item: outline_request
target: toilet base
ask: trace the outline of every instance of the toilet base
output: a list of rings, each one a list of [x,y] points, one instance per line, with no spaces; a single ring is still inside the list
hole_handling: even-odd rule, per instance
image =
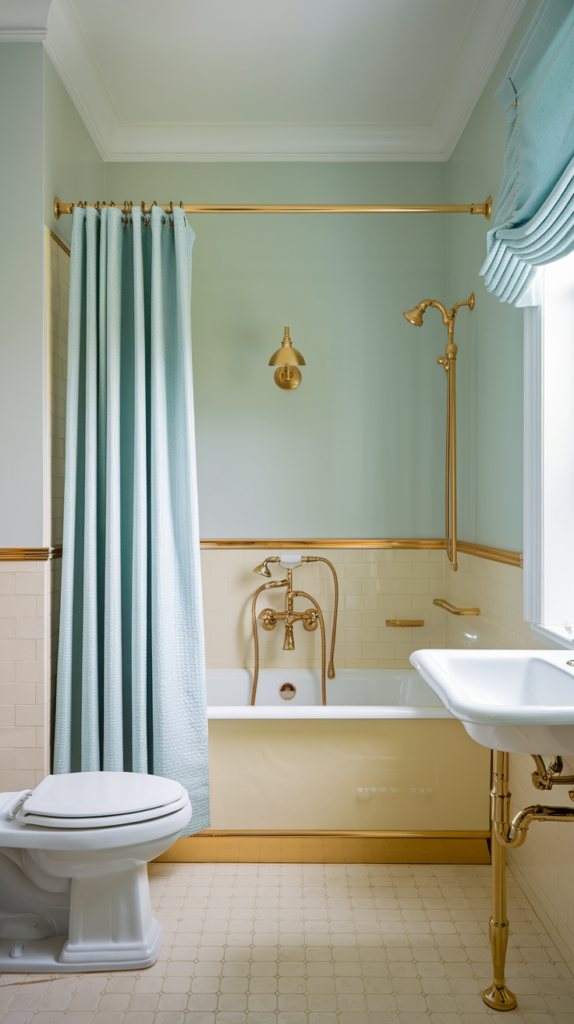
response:
[[[146,949],[112,948],[94,951],[88,950],[85,961],[75,957],[73,962],[60,959],[68,942],[68,936],[56,936],[39,940],[26,940],[0,939],[0,973],[52,973],[56,974],[69,973],[78,973],[144,969],[152,966],[156,961],[163,938],[163,929],[157,920],[153,917]],[[17,947],[22,947],[22,953],[18,956],[10,956],[11,951],[18,952]]]

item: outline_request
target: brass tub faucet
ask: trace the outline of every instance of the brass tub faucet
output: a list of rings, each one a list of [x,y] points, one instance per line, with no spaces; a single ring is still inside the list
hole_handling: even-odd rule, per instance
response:
[[[251,705],[255,705],[259,671],[259,647],[257,623],[259,618],[264,629],[270,631],[275,628],[279,619],[285,623],[284,651],[295,650],[295,642],[293,628],[295,623],[302,622],[304,630],[313,631],[320,627],[321,633],[321,670],[322,704],[326,706],[326,674],[331,679],[335,677],[334,658],[338,604],[338,578],[333,564],[325,558],[318,556],[306,556],[294,553],[286,552],[280,556],[269,556],[259,565],[253,571],[268,579],[272,574],[268,563],[279,563],[286,571],[286,578],[265,583],[254,593],[252,604],[252,617],[255,657],[254,675],[251,699]],[[326,642],[323,614],[317,601],[310,595],[302,591],[294,590],[292,576],[294,569],[301,566],[303,562],[319,562],[327,564],[332,572],[334,585],[334,603],[329,665],[326,673]],[[286,587],[284,612],[266,608],[257,617],[256,610],[257,599],[263,590]],[[299,611],[294,611],[294,600],[297,596],[311,602],[312,607]]]

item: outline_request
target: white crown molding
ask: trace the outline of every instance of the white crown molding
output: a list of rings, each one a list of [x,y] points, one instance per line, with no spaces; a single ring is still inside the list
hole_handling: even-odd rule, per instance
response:
[[[111,162],[124,161],[372,161],[442,160],[436,137],[429,126],[341,125],[235,125],[150,126],[121,125],[105,158]]]
[[[440,100],[431,123],[432,128],[437,137],[444,161],[449,159],[491,74],[495,67],[526,3],[526,0],[478,0],[469,25],[458,51]]]
[[[66,0],[52,0],[48,34],[44,46],[103,159],[107,160],[115,137],[121,126],[120,118],[103,79],[99,68],[78,21],[72,5]]]
[[[410,125],[358,124],[339,125],[285,124],[135,124],[122,122],[69,0],[53,0],[45,47],[105,162],[310,161],[316,162],[431,161],[448,160],[527,0],[478,0],[467,31],[460,46],[431,124]],[[0,0],[0,4],[19,2],[15,0]],[[51,0],[34,0],[47,5]]]
[[[46,38],[48,29],[48,17],[52,0],[0,0],[0,42],[37,42],[42,41]]]

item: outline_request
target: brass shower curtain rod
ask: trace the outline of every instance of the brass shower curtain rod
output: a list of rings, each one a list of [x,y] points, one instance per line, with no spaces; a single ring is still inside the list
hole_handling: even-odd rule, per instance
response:
[[[489,221],[492,213],[492,200],[489,196],[485,203],[475,203],[467,205],[457,204],[378,205],[312,204],[176,204],[187,214],[216,213],[262,213],[275,214],[306,213],[313,214],[332,213],[336,214],[353,213],[365,214],[372,213],[460,213],[481,214]],[[63,203],[56,197],[54,201],[54,215],[57,220],[63,214],[72,214],[74,206],[91,207],[99,209],[109,206],[115,207],[123,213],[129,213],[134,206],[138,206],[145,213],[149,213],[154,205],[168,213],[173,211],[173,203],[163,205],[155,203],[148,205],[144,203],[136,204],[126,201],[122,203]]]

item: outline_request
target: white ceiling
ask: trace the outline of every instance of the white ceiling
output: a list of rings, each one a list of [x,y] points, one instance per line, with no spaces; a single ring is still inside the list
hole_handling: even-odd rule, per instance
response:
[[[525,0],[160,0],[52,0],[46,46],[105,160],[447,160],[523,7]],[[22,7],[40,0],[19,0]],[[0,0],[13,8],[16,0]]]

